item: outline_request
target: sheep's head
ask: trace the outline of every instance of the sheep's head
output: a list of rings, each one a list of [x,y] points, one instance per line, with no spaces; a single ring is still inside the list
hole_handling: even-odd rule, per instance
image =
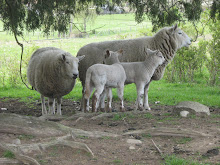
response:
[[[104,59],[103,63],[109,65],[116,63],[120,63],[119,58],[119,57],[123,55],[123,50],[119,49],[121,50],[119,50],[115,52],[107,50],[106,50],[104,55]]]
[[[74,57],[69,53],[63,53],[60,55],[61,65],[61,74],[65,76],[63,77],[76,79],[77,78],[79,73],[78,69],[78,65],[81,60],[85,57],[85,55],[76,57]]]
[[[153,62],[154,60],[158,65],[162,65],[165,61],[165,59],[161,52],[159,50],[155,50],[153,51],[149,49],[148,49],[144,51],[146,52],[145,53],[148,55],[147,58],[153,58]]]
[[[169,31],[174,40],[175,43],[176,41],[177,49],[180,49],[182,47],[189,47],[187,46],[191,45],[192,40],[184,31],[177,27],[177,23],[176,25],[170,28]]]

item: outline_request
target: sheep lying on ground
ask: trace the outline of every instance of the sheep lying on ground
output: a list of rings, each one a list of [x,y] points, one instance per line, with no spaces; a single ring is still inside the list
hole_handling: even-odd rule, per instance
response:
[[[83,59],[85,56],[74,57],[69,53],[57,48],[51,47],[47,47],[45,48],[41,48],[35,51],[31,57],[28,67],[27,74],[28,81],[36,91],[37,91],[41,94],[42,108],[42,115],[48,114],[45,105],[45,101],[44,97],[48,97],[49,107],[49,114],[55,114],[55,97],[57,100],[57,114],[61,115],[61,101],[62,97],[70,92],[73,88],[75,84],[75,80],[78,75],[78,65],[79,61]]]
[[[140,38],[124,40],[104,41],[106,42],[91,43],[82,47],[78,52],[76,56],[86,55],[85,60],[82,61],[79,66],[79,77],[81,81],[83,88],[83,93],[84,91],[86,75],[86,70],[92,65],[98,63],[102,63],[104,59],[103,54],[104,50],[108,49],[112,51],[116,51],[122,48],[125,53],[126,51],[126,56],[122,56],[119,60],[122,62],[130,62],[143,61],[145,58],[144,48],[148,48],[152,50],[159,50],[163,55],[166,61],[162,65],[157,68],[154,74],[150,80],[159,80],[163,77],[165,69],[169,62],[174,58],[176,51],[182,47],[188,47],[191,43],[191,38],[185,33],[175,25],[174,27],[167,27],[163,28],[159,31],[153,36],[149,36]],[[145,87],[144,106],[147,110],[149,106],[147,101],[148,99],[148,95],[149,83]]]
[[[86,73],[85,90],[84,99],[84,109],[89,112],[89,99],[92,92],[95,87],[95,91],[92,98],[92,112],[96,112],[98,107],[99,101],[100,96],[104,90],[106,88],[110,90],[110,88],[117,88],[118,96],[121,102],[120,109],[122,111],[124,111],[123,98],[124,85],[126,78],[125,72],[123,68],[120,64],[118,59],[118,61],[112,65],[96,64],[88,68],[87,72]],[[106,59],[110,58],[112,56],[117,56],[123,52],[112,52],[107,50],[106,53]]]

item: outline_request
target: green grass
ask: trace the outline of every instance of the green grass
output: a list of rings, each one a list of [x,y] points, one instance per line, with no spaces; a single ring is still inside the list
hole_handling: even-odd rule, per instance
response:
[[[12,159],[16,157],[15,156],[14,153],[8,150],[7,150],[3,153],[3,157]]]
[[[160,101],[160,105],[174,105],[182,101],[195,101],[205,105],[210,106],[220,107],[220,92],[218,87],[210,87],[205,85],[199,84],[191,85],[184,83],[179,84],[175,83],[167,83],[164,79],[159,81],[155,81],[150,85],[149,96],[149,100],[150,104],[154,104],[155,101]],[[38,92],[30,90],[23,86],[18,87],[4,87],[0,88],[0,98],[17,98],[21,101],[29,103],[40,99],[40,96]],[[134,83],[125,87],[124,96],[124,100],[134,103],[136,99],[136,89]],[[81,84],[78,80],[72,92],[62,98],[67,99],[80,100],[82,96],[81,92],[82,90]],[[117,99],[117,95],[116,90],[113,90],[114,100]]]
[[[193,140],[192,139],[191,137],[184,137],[182,138],[177,139],[174,141],[178,144],[185,144]]]
[[[201,163],[197,161],[184,159],[182,158],[180,158],[174,155],[170,155],[172,156],[166,156],[165,159],[165,163],[164,161],[163,165],[212,165],[208,163]]]

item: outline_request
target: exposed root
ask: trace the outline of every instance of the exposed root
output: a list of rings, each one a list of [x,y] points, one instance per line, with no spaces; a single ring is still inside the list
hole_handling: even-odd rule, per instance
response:
[[[192,130],[183,129],[175,128],[159,127],[161,128],[154,128],[141,130],[137,130],[129,132],[124,133],[123,135],[138,134],[148,133],[152,135],[150,136],[166,136],[183,137],[211,137],[212,135]]]
[[[0,141],[0,148],[1,148],[5,150],[7,150],[13,152],[17,160],[25,164],[31,164],[29,163],[36,165],[40,165],[37,160],[36,160],[33,158],[26,155],[24,155],[18,151],[16,150],[19,150],[15,148],[10,146],[7,144],[1,143]],[[19,148],[18,146],[17,148]]]
[[[153,140],[154,139],[151,139],[155,147],[160,154],[163,159],[163,154],[161,150],[159,148],[155,143]]]

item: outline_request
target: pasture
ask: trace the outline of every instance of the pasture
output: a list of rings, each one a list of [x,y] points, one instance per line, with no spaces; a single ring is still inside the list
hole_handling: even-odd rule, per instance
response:
[[[133,112],[136,96],[136,89],[134,84],[126,85],[124,93],[125,107],[128,112],[124,113],[117,113],[119,104],[116,91],[117,90],[113,90],[113,108],[116,112],[107,115],[100,113],[82,115],[79,111],[82,87],[80,81],[78,80],[72,92],[67,95],[63,98],[62,110],[64,118],[58,120],[57,124],[64,125],[70,130],[77,129],[88,131],[87,134],[80,133],[73,135],[74,141],[86,144],[91,149],[92,153],[80,147],[73,149],[69,146],[57,145],[52,146],[43,151],[47,154],[29,152],[28,155],[34,158],[41,164],[72,164],[73,162],[77,164],[150,164],[180,164],[213,164],[217,165],[220,161],[219,154],[207,154],[208,150],[219,149],[220,145],[219,141],[220,97],[220,88],[218,85],[212,86],[208,85],[206,81],[208,75],[206,67],[203,71],[205,76],[196,75],[195,82],[171,82],[166,79],[166,75],[162,80],[152,82],[150,86],[149,95],[149,103],[152,108],[152,112]],[[23,38],[18,38],[24,45],[24,51],[22,67],[22,76],[27,84],[26,75],[27,65],[31,55],[35,50],[42,47],[51,46],[59,48],[69,52],[75,56],[78,50],[83,46],[89,43],[94,42],[113,40],[134,38],[146,35],[152,35],[151,28],[151,23],[146,20],[142,23],[137,25],[134,20],[134,15],[130,14],[124,14],[120,15],[106,15],[98,16],[93,22],[89,22],[87,27],[90,34],[83,38],[64,37],[59,38],[57,32],[48,36],[43,36],[40,31],[35,33],[27,33]],[[19,73],[20,57],[20,48],[16,43],[12,35],[5,32],[1,32],[0,39],[0,108],[7,108],[7,111],[0,110],[0,115],[5,115],[9,112],[26,116],[33,116],[33,123],[35,118],[41,115],[40,95],[36,91],[32,91],[26,88],[20,79]],[[182,118],[172,114],[173,106],[182,101],[196,101],[209,107],[211,112],[211,116],[202,116],[192,115],[188,118]],[[3,134],[0,128],[0,141],[19,139],[21,144],[30,143],[44,143],[41,135],[34,135],[30,132],[24,132],[20,134],[13,134],[13,131]],[[0,149],[0,158],[16,157],[10,151]],[[132,139],[141,140],[140,144],[134,144],[127,143],[127,139]],[[164,154],[160,155],[152,142],[152,138]],[[178,134],[178,130],[184,130],[185,134]],[[100,131],[97,136],[93,136],[97,131]],[[0,32],[3,27],[0,21]],[[56,138],[51,136],[50,141]],[[113,134],[119,135],[115,138]],[[95,33],[91,32],[95,28]],[[130,149],[131,146],[136,149]],[[66,134],[62,131],[62,135]]]

